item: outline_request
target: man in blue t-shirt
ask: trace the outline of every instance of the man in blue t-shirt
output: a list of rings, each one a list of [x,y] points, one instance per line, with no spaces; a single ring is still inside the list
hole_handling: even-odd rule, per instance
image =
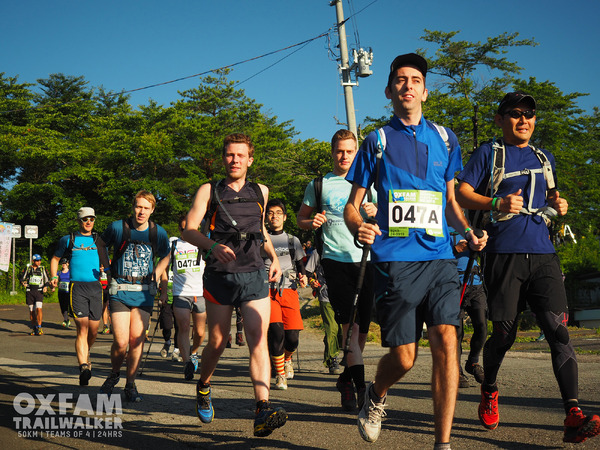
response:
[[[77,219],[79,226],[79,230],[71,235],[66,235],[61,238],[50,264],[51,269],[51,283],[55,288],[58,284],[58,266],[62,257],[66,258],[70,264],[70,303],[69,308],[76,324],[77,334],[75,345],[80,374],[78,383],[82,386],[87,386],[91,377],[90,351],[97,337],[98,328],[102,313],[102,289],[99,279],[100,275],[98,257],[98,252],[93,231],[96,216],[93,208],[83,207],[77,211]],[[74,238],[71,246],[71,237]]]
[[[124,393],[129,401],[138,402],[142,400],[135,385],[135,379],[142,354],[144,339],[152,311],[157,288],[153,274],[155,258],[163,259],[169,256],[170,249],[168,235],[162,227],[149,220],[155,209],[156,200],[153,194],[142,189],[135,196],[133,202],[133,216],[125,220],[119,220],[111,223],[98,239],[100,262],[108,276],[111,319],[114,339],[111,350],[112,371],[100,389],[101,393],[110,394],[120,378],[120,368],[125,359],[127,363],[126,378]],[[114,245],[115,252],[110,265],[106,249]]]
[[[482,396],[478,412],[481,423],[486,429],[495,429],[499,424],[497,375],[504,356],[514,342],[518,328],[518,316],[525,309],[527,301],[537,318],[550,346],[554,373],[558,382],[566,415],[563,442],[580,442],[600,433],[600,419],[597,415],[585,417],[578,406],[578,369],[576,357],[567,327],[568,319],[568,306],[558,257],[550,239],[548,226],[551,216],[567,214],[568,205],[555,187],[555,164],[553,156],[548,151],[535,149],[530,143],[536,121],[536,102],[532,96],[522,92],[507,93],[501,101],[494,119],[495,123],[502,131],[502,139],[479,146],[458,178],[460,182],[457,197],[463,207],[472,210],[486,211],[486,228],[490,236],[484,263],[484,279],[488,295],[489,318],[493,323],[493,332],[484,347],[484,381],[481,388]],[[494,154],[498,158],[504,152],[504,176],[495,175],[500,181],[499,185],[490,179],[490,169],[498,166],[491,161]]]
[[[373,279],[378,319],[381,327],[382,345],[390,348],[389,353],[380,358],[375,379],[366,391],[363,407],[358,414],[358,428],[363,439],[372,442],[379,438],[387,391],[410,370],[417,358],[417,345],[422,332],[423,322],[427,323],[433,360],[432,389],[433,394],[436,447],[449,445],[450,436],[458,387],[457,337],[460,294],[456,264],[451,249],[448,224],[461,232],[473,250],[480,250],[485,244],[486,237],[479,239],[473,233],[454,196],[454,173],[462,168],[460,148],[454,133],[425,120],[422,113],[422,102],[426,101],[428,92],[425,86],[427,63],[421,56],[411,53],[396,57],[391,65],[385,95],[392,103],[395,117],[381,130],[370,133],[363,143],[346,178],[354,184],[343,214],[348,227],[361,244],[372,244]],[[364,222],[358,211],[367,189],[374,185],[378,192],[377,225]]]

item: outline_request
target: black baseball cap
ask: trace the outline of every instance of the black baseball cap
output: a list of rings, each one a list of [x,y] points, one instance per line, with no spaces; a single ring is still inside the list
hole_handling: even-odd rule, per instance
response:
[[[391,64],[390,69],[390,73],[388,79],[388,85],[389,85],[393,76],[398,69],[404,66],[414,66],[422,73],[423,77],[426,77],[428,66],[426,59],[419,55],[414,53],[408,53],[396,57]]]
[[[498,107],[497,114],[503,114],[518,104],[523,102],[528,104],[531,109],[535,111],[536,107],[536,103],[534,98],[530,95],[520,91],[515,92],[507,93],[500,102]]]

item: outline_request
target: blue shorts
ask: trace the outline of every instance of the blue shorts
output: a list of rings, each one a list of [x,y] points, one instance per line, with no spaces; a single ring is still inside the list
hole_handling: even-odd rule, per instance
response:
[[[460,314],[460,284],[456,260],[436,260],[420,262],[393,262],[375,263],[373,267],[373,283],[378,321],[381,327],[382,347],[394,347],[418,342],[422,334],[423,323],[432,326],[445,324],[458,326]]]
[[[258,270],[253,272],[241,273],[233,273],[205,270],[203,279],[204,293],[205,300],[215,304],[231,306],[239,306],[244,302],[262,299],[269,297],[269,286],[266,270]]]

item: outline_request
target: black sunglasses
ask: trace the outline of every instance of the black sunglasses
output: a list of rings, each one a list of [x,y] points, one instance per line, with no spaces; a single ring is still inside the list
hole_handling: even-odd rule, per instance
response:
[[[512,110],[510,111],[505,113],[505,115],[509,115],[511,118],[516,119],[520,119],[522,115],[523,116],[527,119],[532,119],[535,115],[535,111],[533,110],[527,110],[523,111],[517,110]]]

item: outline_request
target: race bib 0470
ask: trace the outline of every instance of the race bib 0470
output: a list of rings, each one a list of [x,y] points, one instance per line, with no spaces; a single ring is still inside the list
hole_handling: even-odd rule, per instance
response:
[[[443,237],[443,195],[441,192],[418,190],[390,190],[389,195],[389,237],[408,237],[410,228],[417,229],[424,229],[427,234],[436,237]]]

